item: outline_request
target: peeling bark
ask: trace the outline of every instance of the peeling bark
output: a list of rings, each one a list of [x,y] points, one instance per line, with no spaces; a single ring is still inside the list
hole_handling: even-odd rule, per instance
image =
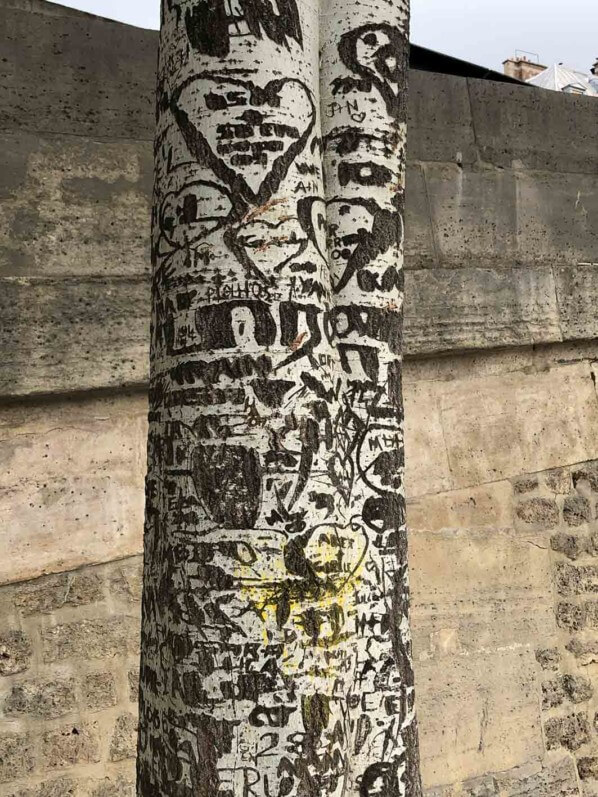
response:
[[[409,629],[401,367],[403,286],[402,262],[408,21],[408,0],[163,0],[160,50],[153,233],[153,310],[138,775],[140,797],[341,797],[421,795]]]

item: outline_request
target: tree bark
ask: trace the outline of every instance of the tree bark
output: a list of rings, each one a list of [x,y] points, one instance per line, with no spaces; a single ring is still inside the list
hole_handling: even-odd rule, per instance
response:
[[[153,231],[153,308],[138,768],[139,797],[370,797],[416,797],[421,794],[409,627],[401,363],[403,288],[402,260],[409,2],[398,0],[163,0],[160,48]]]

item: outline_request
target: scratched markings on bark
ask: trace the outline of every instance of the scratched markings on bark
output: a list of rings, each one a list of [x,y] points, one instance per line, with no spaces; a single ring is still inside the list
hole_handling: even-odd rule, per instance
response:
[[[408,2],[369,0],[360,3],[281,0],[163,0],[159,73],[155,206],[153,224],[153,318],[138,783],[140,797],[327,797],[420,795],[408,613],[401,378],[403,196]]]

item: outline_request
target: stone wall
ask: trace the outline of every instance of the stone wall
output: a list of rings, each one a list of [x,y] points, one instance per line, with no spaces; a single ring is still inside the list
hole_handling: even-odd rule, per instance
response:
[[[88,795],[92,797],[115,797],[132,794],[135,756],[141,577],[141,556],[101,565],[0,588],[0,604],[4,627],[0,635],[0,703],[1,707],[0,766],[0,793],[17,797],[65,797],[69,795]]]
[[[598,156],[595,144],[598,104],[581,98],[503,84],[416,72],[412,76],[407,232],[407,305],[405,386],[414,633],[424,779],[429,796],[598,796],[598,401],[595,384],[598,343]],[[0,0],[0,348],[0,671],[0,795],[47,797],[132,794],[135,685],[144,471],[148,321],[148,235],[156,35],[35,0]]]
[[[598,640],[592,621],[593,534],[598,530],[595,506],[597,430],[596,396],[589,365],[580,353],[562,361],[564,352],[550,348],[452,359],[443,362],[433,361],[409,366],[406,396],[411,414],[409,443],[428,453],[412,455],[410,521],[414,633],[424,777],[432,795],[596,795],[596,771],[590,768],[598,753],[595,721],[598,668],[590,655]]]

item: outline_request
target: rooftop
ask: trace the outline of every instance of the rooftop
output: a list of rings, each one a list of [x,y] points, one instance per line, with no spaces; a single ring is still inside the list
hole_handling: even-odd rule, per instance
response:
[[[592,74],[588,74],[566,67],[561,64],[554,64],[527,81],[529,84],[550,90],[583,95],[598,97],[598,77]]]

